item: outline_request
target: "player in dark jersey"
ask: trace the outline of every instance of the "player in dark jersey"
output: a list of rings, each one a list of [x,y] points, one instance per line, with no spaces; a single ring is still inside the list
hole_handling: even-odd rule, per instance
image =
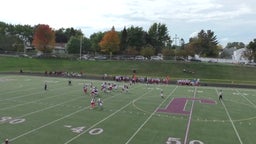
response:
[[[223,99],[223,95],[222,90],[220,90],[219,95],[219,100],[222,100]]]
[[[46,82],[45,81],[44,90],[48,90],[47,89],[48,86]]]

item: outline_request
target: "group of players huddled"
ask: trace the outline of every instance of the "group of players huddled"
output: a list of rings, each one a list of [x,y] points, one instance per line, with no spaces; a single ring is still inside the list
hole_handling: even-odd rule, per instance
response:
[[[99,106],[100,110],[103,110],[103,102],[100,97],[99,94],[100,92],[105,93],[109,93],[113,91],[117,91],[120,87],[122,91],[123,92],[127,93],[129,88],[130,87],[126,84],[122,85],[118,85],[115,83],[107,82],[103,82],[101,85],[100,91],[96,86],[94,86],[92,82],[89,84],[84,83],[83,90],[84,94],[89,94],[91,98],[90,104],[90,108],[93,109],[97,106],[98,108]],[[130,84],[131,86],[131,83]]]

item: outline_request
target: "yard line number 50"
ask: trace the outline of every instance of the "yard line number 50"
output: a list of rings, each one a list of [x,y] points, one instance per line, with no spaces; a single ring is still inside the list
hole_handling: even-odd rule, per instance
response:
[[[22,123],[26,121],[24,118],[13,118],[9,116],[2,116],[4,117],[0,117],[0,123],[6,123],[13,124],[17,124]]]
[[[166,144],[182,144],[181,141],[181,139],[179,138],[169,137],[167,141],[166,140]],[[204,143],[198,140],[192,140],[188,143],[191,144],[204,144]]]

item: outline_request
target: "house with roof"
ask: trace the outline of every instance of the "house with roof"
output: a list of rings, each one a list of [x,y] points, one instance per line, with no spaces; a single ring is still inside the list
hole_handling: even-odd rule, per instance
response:
[[[67,52],[66,45],[68,44],[64,43],[55,43],[55,45],[52,53],[55,54],[66,54]]]

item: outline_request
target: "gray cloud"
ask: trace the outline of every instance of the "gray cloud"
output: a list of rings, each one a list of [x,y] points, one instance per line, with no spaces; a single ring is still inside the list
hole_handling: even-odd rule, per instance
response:
[[[1,4],[5,6],[0,9],[0,20],[8,23],[27,24],[34,25],[40,23],[48,24],[54,28],[65,27],[74,27],[83,29],[83,30],[87,36],[95,32],[105,30],[109,30],[113,25],[117,30],[121,30],[125,26],[127,27],[132,25],[142,27],[146,31],[155,22],[159,22],[167,25],[169,32],[172,37],[176,34],[187,41],[192,33],[202,29],[207,30],[209,29],[215,32],[220,42],[224,44],[228,41],[237,41],[248,42],[255,38],[256,31],[255,27],[256,23],[256,9],[254,8],[256,4],[256,0],[184,0],[113,0],[104,1],[100,0],[75,0],[73,1],[63,0],[60,5],[59,1],[45,0],[40,7],[46,7],[49,9],[54,9],[54,11],[44,11],[40,10],[34,0],[22,0],[24,1],[15,0],[11,1],[3,1]],[[15,12],[10,13],[6,13],[11,6]],[[31,13],[31,11],[36,11],[36,13]],[[30,12],[30,16],[26,14]],[[14,2],[17,5],[13,5]],[[27,5],[28,2],[31,5]]]

